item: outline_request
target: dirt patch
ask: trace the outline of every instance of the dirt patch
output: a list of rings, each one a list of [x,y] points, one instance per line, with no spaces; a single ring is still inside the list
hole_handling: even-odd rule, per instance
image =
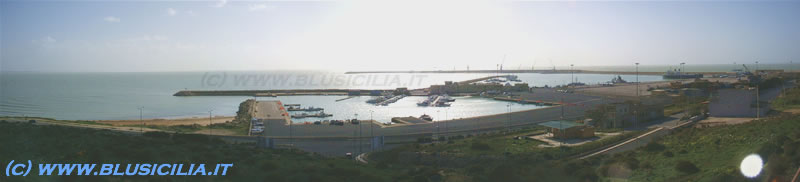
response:
[[[784,112],[787,112],[793,114],[800,114],[800,108],[796,108],[792,109],[788,109],[782,111]]]
[[[756,118],[733,118],[713,117],[709,117],[708,119],[702,120],[695,125],[695,127],[709,127],[725,125],[729,125],[745,123],[749,122],[755,119]]]
[[[212,135],[237,135],[237,133],[233,131],[225,129],[214,129],[211,131],[208,130],[210,129],[201,129],[203,130],[199,130],[193,133],[198,134],[209,134],[210,131]]]
[[[173,126],[174,125],[191,125],[196,124],[204,126],[209,124],[209,118],[195,117],[190,118],[172,119],[146,119],[142,121],[136,120],[107,120],[95,121],[98,123],[110,124],[115,126],[134,125],[141,125],[143,121],[147,125]],[[216,116],[211,119],[211,123],[223,123],[233,121],[235,117],[229,116]]]

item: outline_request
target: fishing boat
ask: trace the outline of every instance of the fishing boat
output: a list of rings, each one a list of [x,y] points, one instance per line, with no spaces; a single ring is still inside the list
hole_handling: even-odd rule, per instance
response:
[[[428,100],[424,100],[422,101],[417,103],[418,106],[426,106],[430,105],[430,101]]]
[[[446,101],[447,102],[454,102],[455,100],[455,99],[446,94],[444,94],[442,99]]]
[[[427,121],[433,121],[432,117],[426,114],[424,114],[420,116],[419,119],[421,119]]]
[[[509,75],[505,77],[507,78],[506,79],[510,81],[517,82],[521,82],[521,80],[517,78],[519,77],[516,75]]]
[[[297,114],[290,116],[293,118],[301,118],[312,117],[316,117],[321,118],[334,116],[331,114],[324,113],[324,111],[323,111],[315,114],[309,114],[305,113]]]

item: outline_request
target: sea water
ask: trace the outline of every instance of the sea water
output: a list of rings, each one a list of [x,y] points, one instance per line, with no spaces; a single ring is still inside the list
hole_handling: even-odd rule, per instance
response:
[[[0,72],[0,116],[34,116],[74,120],[99,120],[138,119],[141,112],[143,118],[208,117],[209,113],[215,116],[231,116],[235,114],[241,102],[254,97],[240,96],[204,96],[178,97],[172,95],[181,90],[247,90],[272,89],[392,89],[403,86],[411,89],[428,87],[432,84],[442,84],[446,81],[460,81],[494,75],[493,73],[423,74],[412,73],[360,74],[345,74],[341,72],[313,71],[219,71],[215,72],[148,72],[126,73],[42,73]],[[458,97],[451,107],[420,107],[415,105],[425,97],[408,97],[387,106],[377,106],[365,103],[371,96],[356,97],[338,102],[334,101],[347,96],[283,96],[273,98],[260,96],[258,100],[278,100],[288,104],[293,103],[323,108],[335,116],[327,118],[296,119],[295,122],[309,122],[328,119],[372,118],[382,122],[389,122],[391,117],[430,115],[436,120],[468,117],[539,108],[539,106],[518,104],[477,97]],[[592,84],[607,82],[617,75],[593,74],[544,74],[526,73],[517,74],[522,81],[534,86],[550,86],[566,84],[571,80]],[[641,75],[637,77],[641,81],[661,81],[661,76]],[[636,81],[636,75],[621,75],[628,81]]]

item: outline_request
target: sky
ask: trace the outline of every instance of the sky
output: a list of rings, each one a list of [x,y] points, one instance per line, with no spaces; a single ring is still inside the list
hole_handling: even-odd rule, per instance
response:
[[[709,64],[728,64],[735,62],[787,63],[800,61],[800,1],[709,1],[699,2],[677,1],[616,1],[612,2],[580,1],[317,1],[308,2],[288,1],[99,1],[17,1],[2,0],[0,4],[0,71],[73,72],[138,72],[161,71],[256,70],[421,70],[494,69],[501,63],[508,69],[557,66],[630,65],[636,62],[646,65]]]

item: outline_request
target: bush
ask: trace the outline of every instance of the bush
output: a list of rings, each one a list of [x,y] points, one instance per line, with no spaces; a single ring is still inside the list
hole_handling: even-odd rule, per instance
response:
[[[648,144],[647,144],[644,149],[649,152],[654,152],[663,151],[666,147],[663,145],[656,142],[652,142]]]
[[[142,135],[146,137],[156,138],[160,138],[162,139],[169,138],[169,135],[171,134],[164,132],[146,132]]]
[[[662,154],[663,156],[668,157],[673,157],[674,155],[672,152],[668,151],[664,151]]]
[[[470,167],[466,170],[471,174],[476,174],[483,173],[485,169],[484,168],[484,167],[479,165],[475,165]]]
[[[428,137],[420,137],[422,138],[418,138],[417,141],[419,143],[429,143],[433,141],[432,138]]]
[[[635,170],[639,168],[639,161],[633,157],[626,157],[624,160],[625,163],[627,167],[633,170]]]
[[[688,174],[692,174],[700,171],[700,170],[696,165],[691,162],[683,160],[680,160],[676,165],[676,170]]]
[[[471,145],[471,149],[476,150],[483,150],[481,151],[491,150],[491,147],[487,144],[479,142],[473,142]]]

